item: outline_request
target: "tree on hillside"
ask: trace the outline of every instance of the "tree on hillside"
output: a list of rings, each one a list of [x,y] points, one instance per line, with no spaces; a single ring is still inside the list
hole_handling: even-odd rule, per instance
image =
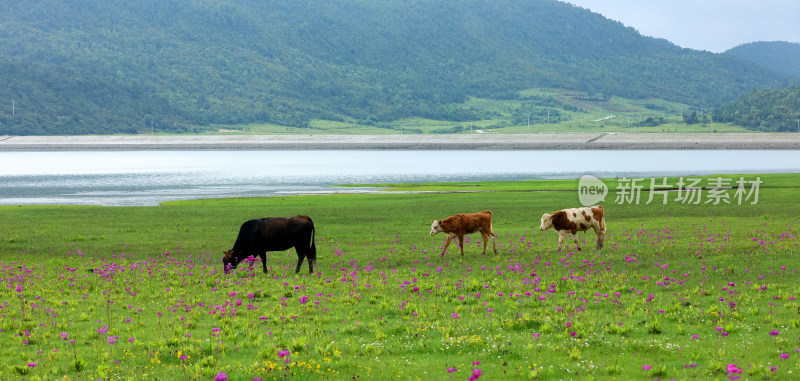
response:
[[[684,115],[684,121],[687,125],[691,125],[696,124],[699,122],[697,111],[692,111],[691,113],[685,114]]]

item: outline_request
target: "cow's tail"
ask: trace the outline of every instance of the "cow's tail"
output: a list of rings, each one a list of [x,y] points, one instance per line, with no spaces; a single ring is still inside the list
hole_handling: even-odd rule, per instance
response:
[[[311,236],[310,241],[310,248],[316,247],[315,246],[315,229],[312,224]]]
[[[316,261],[316,255],[315,234],[315,227],[312,220],[309,217],[309,221],[311,225],[311,230],[309,246],[309,251],[308,258],[311,260]]]
[[[489,225],[490,231],[491,231],[493,236],[496,237],[500,235],[494,233],[493,228],[493,221],[492,217],[493,215],[491,211],[489,210],[487,210],[483,212],[489,214],[490,226]]]

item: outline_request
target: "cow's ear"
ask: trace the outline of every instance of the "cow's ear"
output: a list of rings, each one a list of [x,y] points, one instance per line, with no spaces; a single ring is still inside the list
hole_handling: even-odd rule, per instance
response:
[[[224,254],[224,258],[230,259],[232,256],[232,251],[228,250],[230,251],[225,251]]]

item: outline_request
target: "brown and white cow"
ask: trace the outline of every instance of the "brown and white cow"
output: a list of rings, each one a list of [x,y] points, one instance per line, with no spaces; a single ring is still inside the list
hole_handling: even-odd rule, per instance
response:
[[[494,254],[498,253],[495,243],[495,235],[492,230],[492,211],[484,211],[477,213],[465,213],[451,216],[440,221],[436,220],[432,221],[431,230],[430,234],[433,236],[440,232],[444,232],[448,236],[441,254],[442,256],[453,239],[458,236],[462,258],[464,254],[463,243],[465,234],[471,234],[477,232],[481,233],[483,241],[483,254],[485,255],[488,244],[487,237],[491,237]]]
[[[578,250],[580,250],[576,233],[579,231],[586,231],[591,228],[593,229],[597,237],[597,249],[602,249],[606,228],[604,214],[604,210],[602,205],[594,205],[596,206],[566,209],[550,213],[545,213],[541,218],[540,230],[543,231],[553,227],[559,234],[559,251],[561,251],[564,240],[568,235],[572,234]]]

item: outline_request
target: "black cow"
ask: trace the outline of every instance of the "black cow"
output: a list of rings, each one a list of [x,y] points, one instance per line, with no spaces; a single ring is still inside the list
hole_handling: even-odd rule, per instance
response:
[[[313,273],[313,266],[316,259],[316,248],[314,240],[315,230],[312,220],[307,216],[295,216],[293,217],[265,218],[249,220],[242,224],[237,238],[232,249],[224,253],[223,262],[225,272],[235,268],[239,262],[250,256],[257,256],[261,259],[264,273],[267,273],[266,256],[266,251],[283,251],[295,247],[298,258],[296,273],[299,272],[303,260],[308,257],[309,273]]]

